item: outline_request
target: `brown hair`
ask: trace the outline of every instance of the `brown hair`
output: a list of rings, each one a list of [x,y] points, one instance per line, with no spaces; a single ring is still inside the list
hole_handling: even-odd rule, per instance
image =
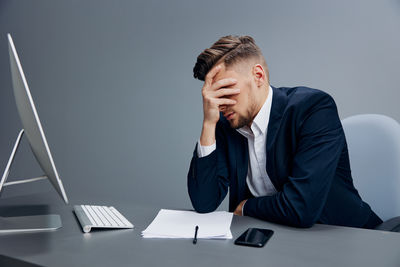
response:
[[[254,39],[249,36],[235,36],[229,35],[221,38],[210,47],[211,48],[206,49],[197,57],[197,61],[193,69],[193,76],[198,79],[204,81],[207,74],[216,63],[222,60],[227,68],[228,67],[241,60],[245,60],[251,58],[257,58],[262,60],[262,64],[266,69],[266,73],[269,80],[269,77],[267,65],[260,49],[255,43]]]

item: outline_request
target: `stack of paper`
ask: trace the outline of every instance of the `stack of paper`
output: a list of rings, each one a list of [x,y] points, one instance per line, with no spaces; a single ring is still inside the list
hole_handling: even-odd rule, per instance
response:
[[[233,213],[229,213],[224,211],[202,214],[192,211],[185,211],[161,209],[156,217],[150,225],[141,233],[144,238],[194,238],[195,227],[199,226],[197,238],[210,239],[232,239],[232,234],[230,230],[231,220],[232,222]]]

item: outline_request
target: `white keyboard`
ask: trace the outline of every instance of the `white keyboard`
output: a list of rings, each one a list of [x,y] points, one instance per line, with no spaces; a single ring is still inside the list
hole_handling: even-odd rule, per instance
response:
[[[100,228],[123,229],[127,229],[135,227],[117,210],[113,207],[102,206],[88,205],[74,205],[74,211],[82,227],[83,232],[87,233],[91,231],[92,228]]]

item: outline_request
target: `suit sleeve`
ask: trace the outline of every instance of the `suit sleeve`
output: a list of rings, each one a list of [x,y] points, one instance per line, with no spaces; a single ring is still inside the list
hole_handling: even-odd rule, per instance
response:
[[[325,97],[321,99],[303,115],[304,118],[300,127],[299,126],[298,145],[293,159],[292,170],[282,190],[273,196],[250,198],[246,203],[244,214],[250,216],[273,222],[299,227],[311,227],[319,218],[326,201],[337,167],[345,141],[344,134],[334,101],[329,95],[325,95]]]
[[[197,146],[195,149],[191,161],[187,179],[188,187],[188,191],[193,207],[197,212],[204,213],[215,211],[224,199],[227,193],[229,185],[229,179],[228,166],[226,152],[226,140],[222,136],[222,127],[218,121],[216,129],[216,148],[210,155],[199,158],[197,152]]]

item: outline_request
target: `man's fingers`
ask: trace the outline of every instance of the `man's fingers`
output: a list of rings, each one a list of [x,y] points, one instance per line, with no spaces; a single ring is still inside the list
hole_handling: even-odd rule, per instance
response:
[[[225,78],[220,80],[219,80],[213,83],[210,89],[210,90],[215,91],[219,89],[224,87],[228,87],[236,84],[237,82],[237,80],[233,78]]]
[[[232,105],[236,104],[236,101],[231,99],[221,98],[217,99],[215,101],[218,106],[225,105]]]
[[[213,79],[216,75],[221,69],[221,64],[213,68],[209,71],[205,78],[205,83],[210,86],[211,86],[212,82]]]
[[[223,96],[226,96],[238,94],[240,93],[240,89],[238,88],[222,88],[212,93],[215,98],[219,98]]]

